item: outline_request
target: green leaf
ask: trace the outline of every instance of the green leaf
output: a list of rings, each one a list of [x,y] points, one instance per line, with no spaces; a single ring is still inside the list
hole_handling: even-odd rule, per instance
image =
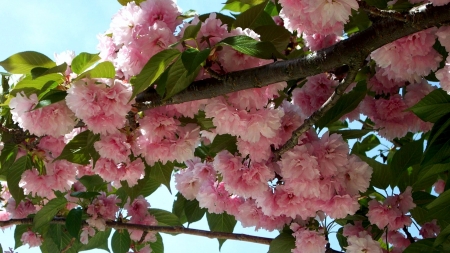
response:
[[[415,113],[418,117],[425,121],[434,123],[445,115],[450,113],[450,96],[446,92],[441,89],[436,89],[428,94],[415,105],[408,109]]]
[[[75,80],[80,80],[84,78],[114,78],[116,73],[115,70],[114,64],[108,61],[104,61],[106,62],[101,62],[99,63],[93,68],[82,73],[78,76],[77,76]]]
[[[355,154],[366,155],[366,151],[367,152],[378,146],[380,143],[379,138],[374,134],[370,134],[364,138],[362,142],[356,142],[353,146],[351,152],[353,154]]]
[[[21,236],[26,232],[29,230],[29,225],[17,225],[14,230],[14,236],[15,244],[14,249],[16,249],[24,244],[22,242],[21,240]]]
[[[182,58],[178,58],[172,66],[168,69],[167,76],[163,83],[158,83],[158,85],[163,85],[166,89],[164,100],[168,99],[187,88],[197,76],[200,69],[200,65],[197,66],[195,70],[191,72],[185,68]],[[198,57],[201,58],[201,56]]]
[[[295,248],[295,238],[291,235],[293,234],[284,231],[281,233],[274,239],[272,241],[270,244],[268,253],[291,253],[291,250]]]
[[[9,171],[9,169],[14,163],[17,156],[18,150],[18,145],[9,143],[5,143],[3,149],[0,153],[0,175],[7,175]]]
[[[448,239],[449,239],[450,233],[450,225],[449,225],[444,228],[446,229],[441,229],[440,233],[438,234],[434,243],[433,246],[436,247],[442,244]]]
[[[26,51],[15,54],[0,62],[0,66],[1,66],[7,71],[13,74],[28,74],[32,69],[38,67],[51,68],[57,65],[51,59],[44,55],[38,52],[30,51]]]
[[[33,219],[33,230],[36,231],[40,231],[41,228],[49,223],[54,217],[58,212],[60,210],[64,208],[68,201],[64,198],[54,198],[56,199],[51,199],[47,204],[42,207],[42,209],[37,212]]]
[[[266,41],[272,43],[277,51],[281,53],[284,53],[284,51],[287,47],[290,41],[291,35],[291,34],[288,30],[281,26],[275,25],[263,25],[265,26],[260,26],[254,29],[255,32],[260,35],[260,40],[262,41]]]
[[[220,20],[222,23],[222,25],[226,24],[227,25],[229,30],[231,29],[233,24],[235,21],[235,19],[229,16],[225,15],[221,13],[216,12],[216,19]],[[206,19],[209,18],[211,13],[205,13],[207,14],[203,14],[198,17],[200,21],[205,22]]]
[[[172,213],[176,215],[179,219],[180,223],[183,224],[186,222],[187,222],[187,217],[186,217],[184,209],[185,209],[185,204],[187,200],[186,199],[182,194],[178,192],[176,195],[176,199],[173,204],[172,211]]]
[[[371,26],[372,23],[367,14],[364,10],[360,9],[358,11],[353,9],[351,11],[351,15],[349,18],[349,22],[347,22],[344,26],[344,31],[348,34],[353,34],[353,33],[362,31],[366,29]]]
[[[179,50],[171,49],[166,49],[154,55],[150,59],[145,65],[142,70],[135,78],[131,79],[131,84],[133,88],[133,92],[130,100],[134,98],[138,94],[142,92],[153,84],[161,75],[166,69],[180,54]]]
[[[227,150],[232,154],[233,154],[238,151],[237,150],[237,140],[236,136],[233,136],[229,134],[226,134],[222,135],[217,135],[214,139],[210,146],[210,151],[216,153],[218,153],[223,150]]]
[[[98,55],[99,54],[91,54],[84,52],[82,52],[73,59],[71,64],[71,68],[74,73],[79,74],[83,73],[85,71],[101,59]]]
[[[189,75],[193,73],[208,57],[211,51],[208,47],[207,49],[200,51],[199,51],[195,49],[188,49],[183,52],[181,56],[181,59],[184,66],[187,71],[187,75]]]
[[[430,166],[431,165],[441,163],[446,163],[450,162],[450,139],[447,137],[450,136],[450,114],[447,114],[436,122],[431,130],[427,145],[421,164],[422,167]]]
[[[427,208],[430,209],[440,206],[448,205],[448,204],[450,200],[450,190],[446,190],[446,191],[439,195],[434,201],[427,205]]]
[[[149,177],[147,181],[145,183],[140,192],[140,195],[142,195],[145,197],[146,197],[150,195],[158,189],[161,184],[161,183],[156,180],[157,179],[151,178]],[[139,185],[139,180],[138,183]]]
[[[65,224],[69,234],[74,238],[78,238],[81,230],[82,222],[82,218],[83,210],[80,208],[75,208],[71,210],[70,210],[67,216],[66,220],[66,224]]]
[[[334,133],[342,135],[343,139],[347,140],[350,139],[357,139],[361,138],[367,134],[371,132],[371,130],[367,129],[355,130],[351,129],[353,130],[344,130],[330,131],[330,134]]]
[[[108,252],[110,252],[108,245],[108,239],[110,235],[112,230],[111,228],[108,228],[104,231],[97,231],[95,235],[88,240],[88,244],[84,245],[81,246],[80,251],[88,250],[97,248],[98,249],[102,249]]]
[[[371,181],[371,185],[381,189],[386,189],[390,184],[391,178],[391,173],[390,166],[380,163],[375,160],[371,158],[365,157],[367,156],[357,154],[360,158],[362,160],[366,162],[369,166],[373,168],[373,171]]]
[[[152,250],[152,253],[164,253],[164,245],[163,240],[160,234],[161,233],[156,233],[156,238],[157,238],[156,242],[150,242],[150,246]]]
[[[248,55],[259,58],[266,59],[270,59],[279,58],[284,59],[285,57],[284,55],[280,54],[272,43],[267,41],[258,41],[250,37],[242,35],[228,37],[217,43],[217,45],[228,45],[237,51],[242,53]]]
[[[447,171],[450,169],[450,164],[446,163],[448,164],[436,164],[425,167],[421,169],[418,176],[419,180],[425,179]]]
[[[415,204],[418,206],[423,206],[427,205],[436,199],[436,196],[434,196],[429,193],[422,191],[414,191],[412,194],[413,199]]]
[[[254,6],[240,14],[236,19],[233,25],[233,27],[240,27],[243,29],[247,28],[254,29],[258,27],[258,26],[267,25],[276,25],[272,18],[265,10],[268,1],[265,1],[260,4]]]
[[[367,92],[367,89],[365,81],[360,81],[362,82],[358,82],[357,86],[352,90],[348,93],[344,94],[331,109],[326,112],[324,116],[320,118],[320,120],[315,125],[321,129],[327,126],[327,125],[336,121],[346,114],[354,110],[364,98]]]
[[[188,223],[192,223],[201,220],[204,215],[206,211],[206,209],[204,208],[200,208],[199,206],[199,202],[195,199],[193,200],[186,200],[184,207],[184,212],[186,216]]]
[[[197,35],[200,30],[202,24],[203,23],[199,22],[195,25],[191,25],[187,26],[185,30],[184,31],[183,36],[181,40],[182,41],[191,40],[195,40],[197,36]]]
[[[70,195],[70,196],[78,198],[91,199],[92,199],[100,195],[102,195],[98,192],[72,192]]]
[[[422,158],[423,152],[423,143],[420,139],[419,141],[410,142],[400,148],[400,150],[396,151],[393,157],[390,165],[394,179],[400,180],[399,176],[409,167],[413,165],[419,164]]]
[[[131,245],[131,241],[130,236],[128,230],[116,230],[112,236],[111,245],[113,253],[127,253]]]
[[[56,90],[52,90],[48,92],[39,100],[39,102],[33,109],[33,110],[37,109],[56,103],[64,100],[67,95],[67,92],[65,91]]]
[[[16,160],[13,165],[9,168],[7,178],[7,182],[9,190],[12,196],[15,200],[17,205],[19,204],[21,200],[23,200],[25,196],[23,190],[20,186],[19,188],[19,183],[21,179],[21,177],[24,171],[32,168],[31,160],[29,156],[25,155]]]
[[[225,232],[232,233],[237,222],[234,216],[230,215],[225,212],[221,214],[216,214],[207,212],[206,216],[208,224],[210,231],[221,232]],[[219,250],[225,241],[224,239],[218,239],[219,243]]]
[[[228,3],[228,0],[227,3],[223,6],[222,10],[228,10],[234,12],[243,12],[251,8],[251,5],[243,3],[239,1],[232,1]]]
[[[204,111],[199,111],[194,117],[196,121],[195,123],[199,125],[201,128],[201,130],[208,130],[215,127],[212,121],[212,118],[207,118]]]
[[[145,1],[146,0],[117,0],[121,5],[125,6],[130,2],[134,2],[139,5],[141,3]]]
[[[100,134],[95,134],[88,130],[87,130],[75,136],[64,148],[60,155],[54,160],[66,160],[70,162],[78,164],[85,165],[89,164],[91,159],[95,158],[99,156],[97,152],[94,147],[94,143],[100,139]]]
[[[415,221],[419,223],[420,224],[422,224],[428,221],[428,212],[425,208],[418,206],[417,206],[411,210],[410,211],[411,214]]]
[[[97,192],[100,191],[107,191],[106,188],[107,183],[98,175],[94,175],[88,176],[90,175],[86,175],[82,177],[78,180],[87,188],[87,191]]]
[[[54,73],[60,73],[64,74],[67,69],[67,64],[65,63],[62,64],[51,68],[37,67],[32,69],[31,71],[31,75],[32,79],[35,79],[41,76],[42,76]]]
[[[164,185],[168,188],[169,192],[171,192],[170,186],[170,182],[172,174],[174,167],[173,163],[169,162],[167,162],[164,166],[161,162],[157,162],[152,166],[151,167],[149,177],[156,181],[157,182]]]
[[[155,208],[151,208],[147,211],[152,215],[155,216],[155,217],[158,222],[158,226],[181,226],[182,224],[180,222],[178,217],[174,214],[168,211],[160,209]]]
[[[19,92],[23,92],[28,96],[34,93],[39,96],[42,92],[46,92],[50,89],[56,87],[60,83],[62,83],[62,75],[54,73],[56,74],[50,74],[38,77],[34,79],[30,76],[26,76],[25,78],[18,82],[10,92],[11,95],[15,96]]]
[[[435,239],[436,238],[430,238],[426,239],[422,239],[410,244],[403,252],[404,253],[428,253],[441,252],[436,249],[433,246]]]

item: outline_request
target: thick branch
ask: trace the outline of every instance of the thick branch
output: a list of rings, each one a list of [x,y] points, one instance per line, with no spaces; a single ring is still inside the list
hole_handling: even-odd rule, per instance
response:
[[[283,154],[298,144],[298,140],[300,136],[306,132],[320,119],[324,116],[324,114],[334,106],[335,106],[340,97],[342,96],[347,88],[354,80],[358,72],[360,65],[358,65],[351,68],[346,77],[336,88],[335,91],[324,104],[307,119],[305,119],[304,123],[298,128],[293,132],[291,138],[279,149],[274,152],[274,159],[279,160],[282,154]]]
[[[393,19],[381,19],[373,23],[371,27],[355,35],[328,48],[318,51],[317,53],[293,60],[281,61],[255,68],[229,73],[223,76],[222,80],[211,78],[194,82],[185,90],[163,102],[154,89],[150,89],[138,95],[136,99],[137,102],[136,107],[142,110],[148,108],[157,107],[162,105],[175,104],[224,95],[229,93],[247,89],[261,87],[278,82],[303,78],[332,70],[344,65],[351,65],[364,59],[374,50],[384,45],[403,37],[426,29],[435,26],[450,24],[450,4],[443,6],[426,6],[422,12],[405,14],[404,17],[411,22],[404,22]]]
[[[107,226],[111,228],[118,229],[134,229],[149,232],[159,232],[171,234],[186,234],[206,237],[209,238],[226,239],[244,241],[256,243],[269,245],[273,239],[243,234],[238,234],[222,232],[217,232],[186,228],[181,226],[149,226],[136,224],[124,223],[112,221],[106,221]],[[13,219],[5,221],[0,221],[0,227],[15,225],[29,225],[33,224],[33,219],[29,218],[23,219]],[[53,224],[58,224],[65,225],[66,219],[56,217],[49,222]],[[89,225],[85,222],[83,222],[84,225]]]

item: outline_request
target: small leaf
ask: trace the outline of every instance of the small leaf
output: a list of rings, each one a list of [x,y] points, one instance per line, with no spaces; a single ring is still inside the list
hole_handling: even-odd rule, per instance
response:
[[[439,119],[450,112],[450,96],[446,92],[441,89],[436,89],[428,94],[415,105],[408,109],[415,113],[418,117],[425,121],[435,123]]]
[[[450,136],[450,113],[441,118],[434,124],[429,136],[426,149],[425,150],[421,164],[422,167],[426,167],[434,164],[445,163],[450,162],[450,139],[447,137]]]
[[[118,1],[121,5],[126,6],[128,3],[133,2],[134,2],[139,5],[141,3],[145,1],[146,0],[118,0]]]
[[[168,189],[170,193],[171,191],[170,186],[170,182],[174,166],[172,163],[168,162],[164,165],[160,162],[156,162],[153,166],[151,166],[149,177],[161,184],[164,184]]]
[[[375,160],[371,158],[369,158],[363,155],[358,155],[361,160],[365,161],[369,166],[373,168],[372,178],[370,184],[378,188],[383,189],[387,188],[390,184],[391,179],[392,179],[391,175],[391,171],[389,166],[378,162]]]
[[[148,212],[155,217],[158,222],[158,226],[181,226],[182,224],[180,222],[178,217],[174,214],[168,211],[160,209],[155,208],[152,208],[148,209]]]
[[[26,51],[15,54],[0,62],[0,66],[1,66],[7,71],[13,74],[28,74],[32,69],[38,67],[51,68],[57,65],[51,59],[44,55],[38,52],[30,51]]]
[[[200,31],[201,25],[203,23],[199,22],[195,25],[191,25],[187,26],[185,30],[184,31],[183,36],[181,40],[182,41],[190,40],[193,39],[195,40],[199,31]]]
[[[5,143],[3,148],[1,152],[0,153],[0,165],[1,163],[0,170],[0,175],[7,175],[10,167],[13,165],[16,159],[18,151],[18,145],[9,143]],[[3,135],[1,140],[6,141],[3,139],[4,137]]]
[[[150,242],[150,246],[152,250],[152,253],[164,253],[164,245],[163,240],[160,234],[161,233],[156,233],[156,238],[157,238],[156,242]]]
[[[101,191],[107,191],[106,188],[107,183],[98,175],[86,175],[82,177],[78,180],[87,188],[88,191],[94,191],[92,192]]]
[[[247,55],[263,59],[271,59],[278,58],[285,59],[284,55],[280,54],[272,43],[267,41],[258,41],[250,37],[242,35],[228,37],[217,43],[217,45],[225,44],[230,46],[237,51]]]
[[[284,53],[284,51],[287,47],[290,41],[291,35],[291,34],[288,30],[281,26],[275,25],[263,25],[265,26],[260,26],[254,29],[255,32],[260,35],[260,36],[261,41],[267,41],[272,43],[277,51]]]
[[[184,209],[185,209],[185,204],[187,200],[186,199],[182,194],[178,192],[176,195],[176,199],[173,204],[172,211],[172,213],[176,215],[178,217],[181,224],[183,224],[188,221],[187,220]]]
[[[85,71],[101,59],[98,55],[99,54],[91,54],[84,52],[82,52],[73,59],[71,64],[71,68],[74,73],[79,74],[83,73]]]
[[[193,200],[186,200],[184,207],[184,210],[188,223],[192,223],[198,221],[202,219],[206,211],[206,209],[204,208],[200,208],[199,206],[199,202],[195,199]]]
[[[400,180],[399,176],[409,167],[416,164],[419,164],[422,158],[423,152],[423,141],[414,141],[402,146],[400,150],[396,151],[392,159],[390,166],[392,170],[392,175],[399,180]]]
[[[351,152],[353,154],[357,154],[366,155],[366,151],[367,152],[378,146],[380,143],[380,142],[378,138],[375,134],[372,134],[367,136],[360,142],[356,142],[353,146]]]
[[[450,200],[450,190],[446,190],[446,191],[439,195],[434,201],[427,205],[427,208],[430,209],[440,206],[448,205],[448,204]]]
[[[72,192],[70,195],[70,196],[78,198],[91,199],[92,199],[100,195],[102,195],[98,192]]]
[[[421,239],[414,243],[412,243],[402,252],[405,253],[428,253],[441,252],[433,247],[433,246],[435,239],[436,238],[429,238],[427,239]]]
[[[168,70],[167,77],[163,84],[166,88],[165,96],[164,99],[166,100],[187,88],[197,76],[197,75],[200,70],[200,65],[196,66],[196,69],[192,72],[191,72],[185,68],[182,59],[178,58],[175,62]],[[203,56],[199,56],[200,59]]]
[[[29,225],[17,225],[14,230],[14,236],[15,244],[14,249],[16,249],[24,244],[22,242],[21,240],[21,236],[26,232],[29,230]]]
[[[23,198],[24,200],[24,195],[23,188],[19,187],[19,183],[22,175],[25,170],[31,169],[32,166],[30,157],[27,155],[25,155],[16,160],[13,165],[9,168],[7,178],[7,182],[9,190],[9,191],[16,202],[17,206]]]
[[[184,66],[187,71],[187,75],[189,75],[193,73],[208,57],[211,51],[208,47],[207,49],[200,51],[193,49],[188,49],[183,52],[181,56],[182,61]]]
[[[75,208],[71,210],[70,210],[67,216],[66,220],[66,224],[65,224],[69,234],[74,238],[78,238],[81,230],[82,222],[82,218],[83,210],[80,208]]]
[[[79,80],[85,78],[114,78],[116,73],[115,70],[114,64],[108,61],[104,61],[106,62],[101,62],[98,64],[93,68],[82,73],[78,76],[77,76],[75,80]]]
[[[131,79],[131,84],[133,88],[133,92],[130,100],[134,98],[138,94],[142,92],[153,84],[160,76],[165,70],[180,54],[179,50],[171,49],[166,49],[154,55],[150,59],[145,65],[142,70],[135,78]]]
[[[52,90],[48,92],[40,99],[39,103],[32,109],[34,110],[53,104],[64,100],[67,95],[67,92],[65,91],[56,90]]]
[[[217,135],[210,146],[210,151],[216,153],[218,153],[223,150],[227,150],[232,154],[233,154],[238,151],[237,150],[237,140],[236,136],[233,136],[229,134],[226,134],[222,135]]]
[[[38,211],[33,219],[33,227],[34,231],[38,231],[44,226],[48,224],[54,217],[58,212],[60,210],[64,208],[68,201],[64,198],[54,198],[56,199],[52,199]]]
[[[93,249],[97,249],[95,248],[106,250],[104,251],[110,252],[108,245],[108,239],[110,236],[112,229],[108,228],[104,231],[97,231],[95,235],[88,240],[88,244],[84,245],[81,246],[80,251],[88,250]]]
[[[225,212],[220,214],[216,214],[207,212],[207,216],[206,214],[208,224],[210,231],[223,232],[225,232],[232,233],[237,222],[234,216],[230,215]],[[219,241],[219,251],[225,240],[223,239],[218,239]]]
[[[65,63],[62,64],[51,68],[37,67],[32,69],[31,72],[32,79],[35,79],[41,76],[42,76],[54,73],[60,73],[64,74],[67,69],[67,64]]]
[[[31,76],[27,76],[17,83],[11,91],[10,94],[14,96],[19,92],[24,92],[28,96],[34,93],[39,96],[42,92],[46,92],[50,89],[54,88],[60,83],[62,83],[62,75],[55,73],[54,74],[50,74],[38,77],[33,80]]]
[[[255,6],[254,6],[237,16],[236,20],[233,25],[233,27],[240,27],[243,29],[247,28],[254,29],[258,27],[258,26],[267,25],[276,25],[272,18],[265,10],[268,1],[264,1],[264,2]]]
[[[116,230],[113,235],[112,238],[111,242],[111,246],[113,253],[124,253],[128,252],[131,245],[131,241],[130,236],[128,230]]]
[[[85,165],[89,164],[91,159],[99,155],[98,154],[94,147],[94,143],[100,139],[100,134],[95,134],[88,130],[85,131],[80,133],[73,138],[64,148],[60,155],[54,160],[66,160],[70,162],[78,164]]]
[[[295,248],[295,238],[290,234],[292,233],[284,232],[284,231],[274,239],[272,241],[270,244],[268,253],[291,253],[291,250]]]

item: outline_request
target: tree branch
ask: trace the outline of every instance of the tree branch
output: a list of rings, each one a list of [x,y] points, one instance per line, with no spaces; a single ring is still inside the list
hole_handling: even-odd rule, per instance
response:
[[[396,11],[388,10],[381,10],[375,7],[369,5],[364,1],[358,2],[361,9],[367,12],[371,15],[385,18],[389,18],[397,20],[403,22],[409,22],[409,16]]]
[[[159,232],[171,234],[186,234],[200,236],[210,238],[236,240],[256,243],[269,245],[273,239],[269,238],[255,236],[243,234],[238,234],[223,232],[206,231],[204,230],[186,228],[181,226],[151,226],[136,224],[124,223],[113,221],[106,221],[106,225],[111,228],[118,229],[131,229],[140,230],[146,232]],[[33,218],[25,218],[23,219],[13,219],[5,221],[0,221],[0,227],[15,225],[29,225],[33,224]],[[56,217],[49,222],[52,224],[58,224],[65,225],[65,218]],[[88,225],[84,220],[82,225]]]
[[[149,89],[136,97],[137,102],[134,106],[140,110],[166,105],[180,103],[224,95],[229,93],[252,88],[258,88],[282,81],[294,80],[330,71],[344,65],[351,65],[364,59],[374,50],[384,45],[403,37],[426,29],[435,26],[450,24],[450,4],[443,6],[425,6],[423,11],[415,13],[409,13],[404,15],[410,22],[404,22],[393,19],[382,19],[375,22],[368,29],[356,34],[345,40],[311,55],[296,59],[281,61],[255,68],[233,72],[223,75],[222,80],[210,78],[194,82],[186,89],[167,100],[163,101],[154,89]]]
[[[280,159],[282,154],[283,154],[298,144],[298,138],[303,134],[309,130],[317,121],[323,117],[325,113],[333,107],[344,93],[347,88],[354,80],[362,63],[362,61],[359,65],[351,67],[351,68],[346,77],[336,88],[334,92],[323,105],[308,118],[304,122],[302,125],[293,132],[291,138],[280,148],[274,152],[274,160],[276,161]]]

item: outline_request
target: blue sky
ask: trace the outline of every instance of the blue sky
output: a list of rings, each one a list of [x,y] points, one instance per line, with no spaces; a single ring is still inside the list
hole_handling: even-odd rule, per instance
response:
[[[116,13],[120,6],[116,1],[94,0],[62,1],[38,0],[17,0],[13,1],[3,1],[0,10],[0,61],[15,53],[23,51],[37,51],[43,53],[52,58],[54,53],[58,53],[67,50],[73,50],[77,53],[83,52],[96,53],[97,34],[104,32],[108,27],[112,16]],[[193,236],[183,235],[172,236],[162,234],[166,253],[190,252],[203,253],[219,253],[217,240]],[[183,11],[194,9],[200,14],[213,11],[220,11],[223,0],[212,0],[207,2],[198,0],[179,0],[178,3]],[[268,246],[245,242],[226,241],[222,248],[222,253],[249,252],[268,252]],[[150,197],[151,207],[171,210],[174,196],[170,194],[166,188],[162,187]],[[13,232],[10,228],[4,231],[0,231],[0,242],[4,250],[14,246]],[[256,233],[253,228],[244,229],[237,225],[235,232],[240,233],[253,234],[272,238],[276,236],[277,232],[270,233],[262,231]],[[193,228],[207,229],[207,222],[203,220],[190,226]],[[17,252],[40,252],[39,248],[20,247]],[[90,252],[106,252],[101,250],[95,250]]]

